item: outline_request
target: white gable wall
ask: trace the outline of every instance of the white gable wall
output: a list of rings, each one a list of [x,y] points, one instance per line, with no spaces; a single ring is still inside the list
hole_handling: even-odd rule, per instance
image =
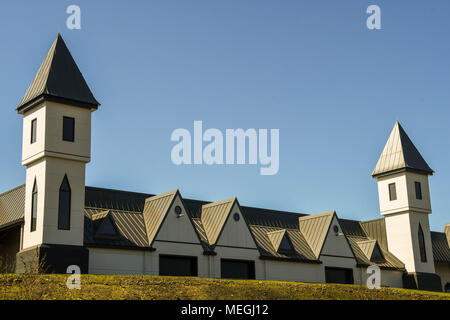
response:
[[[336,216],[334,216],[329,229],[326,237],[324,243],[322,250],[321,255],[329,255],[342,257],[346,257],[355,258],[349,244],[346,238],[343,234],[341,227],[338,220]],[[342,235],[336,235],[336,233],[333,229],[336,225],[339,229],[338,233]]]
[[[342,229],[336,216],[334,216],[332,220],[320,254],[319,259],[322,263],[320,268],[323,275],[323,282],[325,282],[325,267],[332,267],[352,269],[354,281],[355,284],[361,284],[361,279],[357,276],[358,272],[356,266],[357,263],[346,237],[342,233]],[[338,235],[337,236],[333,226],[339,227]]]
[[[236,202],[233,206],[230,214],[224,225],[222,232],[217,241],[217,246],[226,246],[244,248],[251,248],[255,249],[257,248],[255,243],[250,232],[237,203]],[[235,213],[238,213],[240,217],[239,221],[235,221],[233,217]]]
[[[188,217],[185,209],[181,200],[180,196],[177,194],[175,199],[162,223],[161,227],[156,236],[155,241],[174,241],[181,242],[198,244],[200,243],[194,227]],[[180,206],[182,209],[182,217],[178,216],[175,212],[175,207]]]

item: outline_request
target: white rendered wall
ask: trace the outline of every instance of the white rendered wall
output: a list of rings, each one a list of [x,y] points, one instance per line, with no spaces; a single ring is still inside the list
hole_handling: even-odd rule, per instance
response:
[[[22,164],[27,166],[26,174],[25,223],[23,239],[23,249],[44,243],[83,246],[83,236],[85,185],[85,163],[90,161],[91,110],[47,101],[24,113],[23,127]],[[70,230],[58,230],[59,189],[65,175],[67,175],[71,190],[71,211]],[[31,232],[30,228],[31,218],[31,201],[34,182],[37,181],[38,191],[37,226],[36,231]],[[75,137],[74,142],[63,141],[63,116],[75,118]],[[37,118],[36,142],[31,144],[31,122]]]
[[[428,176],[409,172],[404,172],[378,178],[378,189],[380,209],[380,213],[383,215],[402,212],[412,211],[424,213],[431,213],[431,205],[429,187]],[[396,188],[397,200],[391,201],[389,195],[389,184],[395,183]],[[422,200],[416,199],[415,188],[415,181],[420,182],[421,184],[422,196]]]
[[[270,260],[262,260],[264,261],[266,277],[267,280],[288,281],[308,282],[317,283],[325,283],[325,275],[323,267],[319,264],[310,264],[306,263],[290,262]]]
[[[394,270],[388,270],[380,269],[380,277],[381,287],[403,288],[403,272]],[[367,279],[372,275],[372,271],[369,275],[367,272],[367,268],[358,268],[354,271],[355,281],[358,277],[358,283],[364,286],[368,285],[367,284]]]
[[[244,219],[237,203],[236,202],[233,206],[230,214],[217,241],[217,246],[226,246],[244,248],[250,248],[255,249],[257,248],[252,236]],[[234,216],[235,212],[239,214],[240,218],[237,222],[234,220]]]
[[[44,156],[50,156],[76,160],[86,162],[90,162],[91,132],[91,110],[84,108],[76,107],[47,101],[34,108],[24,114],[23,125],[22,160],[22,165],[28,165],[34,161]],[[75,119],[75,142],[62,141],[63,116],[71,117]],[[37,119],[37,138],[35,143],[31,144],[31,124],[33,119]]]
[[[199,239],[193,226],[187,214],[179,195],[176,195],[176,197],[173,202],[173,203],[169,209],[167,214],[162,223],[161,227],[156,235],[155,240],[163,241],[180,242],[196,244],[200,245]],[[175,213],[175,209],[178,205],[182,210],[182,215],[180,216]]]
[[[388,250],[392,253],[405,264],[405,267],[408,272],[417,272],[434,273],[434,266],[429,223],[427,214],[399,214],[397,215],[390,215],[385,218],[387,239],[388,243]],[[427,259],[426,263],[421,262],[420,257],[418,234],[418,226],[420,222],[424,235]]]

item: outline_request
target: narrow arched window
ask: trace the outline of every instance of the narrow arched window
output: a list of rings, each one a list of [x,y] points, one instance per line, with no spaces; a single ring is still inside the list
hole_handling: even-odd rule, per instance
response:
[[[418,235],[419,245],[421,262],[427,262],[426,254],[425,243],[424,234],[421,226],[419,223]]]
[[[68,180],[67,175],[65,175],[59,190],[59,196],[58,219],[58,229],[63,230],[70,230],[70,226],[71,204],[71,192],[70,185]]]
[[[36,230],[37,220],[37,216],[38,196],[38,189],[36,180],[35,179],[32,191],[31,204],[31,224],[30,231],[32,232]]]

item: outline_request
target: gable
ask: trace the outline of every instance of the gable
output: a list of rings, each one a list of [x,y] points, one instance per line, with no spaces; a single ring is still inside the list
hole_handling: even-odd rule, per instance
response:
[[[270,241],[275,252],[277,252],[280,245],[286,233],[286,231],[284,230],[276,230],[278,231],[274,231],[267,233],[267,235]]]
[[[379,261],[383,260],[383,255],[377,242],[377,240],[372,239],[370,240],[358,241],[357,243],[361,250],[369,261]]]
[[[178,192],[172,204],[168,210],[165,217],[155,238],[155,241],[171,241],[200,244],[199,238],[189,217],[186,210],[181,197]],[[176,212],[181,212],[180,214]]]
[[[177,189],[173,191],[169,192],[148,198],[146,199],[143,211],[143,213],[146,229],[149,244],[152,244],[157,233],[162,223],[178,192]]]
[[[222,230],[217,241],[216,245],[221,246],[229,246],[245,248],[250,248],[255,249],[257,248],[249,229],[245,221],[241,211],[236,200],[232,207],[226,220]],[[236,221],[235,215],[237,219]]]
[[[342,230],[336,215],[334,215],[329,227],[320,255],[330,255],[344,257],[350,257],[354,258],[353,252],[347,239]],[[338,232],[334,231],[335,227],[338,227]]]
[[[207,204],[202,206],[201,213],[201,221],[205,231],[209,244],[211,245],[215,245],[223,229],[224,225],[233,206],[237,198],[231,198],[229,199]]]
[[[301,232],[305,238],[308,244],[317,258],[319,256],[328,232],[331,221],[335,215],[334,211],[318,214],[312,215],[299,218],[299,227]]]

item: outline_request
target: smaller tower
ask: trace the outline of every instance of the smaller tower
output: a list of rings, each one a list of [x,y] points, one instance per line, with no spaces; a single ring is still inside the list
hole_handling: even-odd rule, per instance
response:
[[[32,266],[43,261],[53,271],[64,274],[68,265],[78,265],[83,272],[88,272],[88,250],[83,247],[85,183],[85,166],[90,160],[91,138],[91,113],[97,109],[99,104],[92,94],[61,36],[58,35],[16,111],[23,116],[23,130],[22,163],[26,168],[25,206],[22,248],[17,255],[17,272],[26,271],[27,265]]]
[[[439,278],[435,273],[433,254],[428,216],[432,212],[428,177],[434,173],[423,158],[397,120],[372,175],[378,182],[380,212],[385,218],[387,242],[389,251],[403,262],[407,271],[410,275],[408,282],[414,281],[416,287],[423,289],[440,290],[438,285]]]

